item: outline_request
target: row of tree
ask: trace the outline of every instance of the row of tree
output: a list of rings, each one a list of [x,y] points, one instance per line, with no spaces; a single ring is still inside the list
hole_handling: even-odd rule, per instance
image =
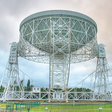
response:
[[[23,86],[23,80],[21,80],[20,84],[20,88],[22,88],[23,87],[25,91],[31,91],[33,86],[32,84],[31,86],[30,80],[27,81],[27,85],[25,86]],[[0,90],[0,92],[3,92],[5,88],[4,89],[3,85],[1,85]],[[16,89],[18,92],[19,90],[19,86],[16,86],[15,90]],[[17,84],[16,80],[15,83],[14,81],[15,85]]]
[[[32,91],[33,86],[34,87],[30,82],[30,80],[27,81],[27,85],[25,87],[23,84],[23,80],[21,80],[20,84],[20,88],[23,87],[24,89],[24,91]],[[70,88],[66,89],[69,91],[70,90],[72,92],[76,92],[74,91],[81,92],[91,92],[93,90],[86,88]],[[3,92],[4,91],[4,87],[2,85],[0,88],[0,92]],[[18,87],[17,85],[16,90],[19,91],[19,86]],[[41,91],[44,91],[44,88],[41,88]],[[48,89],[47,87],[46,89]],[[15,83],[16,83],[16,82],[15,81]]]

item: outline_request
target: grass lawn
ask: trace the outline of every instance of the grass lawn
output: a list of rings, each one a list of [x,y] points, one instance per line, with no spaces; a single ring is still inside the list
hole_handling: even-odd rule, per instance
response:
[[[88,102],[82,103],[82,102],[80,103],[52,103],[42,104],[41,102],[41,104],[37,106],[31,107],[29,112],[112,112],[112,104],[107,102],[102,102],[104,103],[100,102],[96,102],[98,103],[92,102]],[[21,106],[21,108],[22,109],[18,108],[19,109],[15,112],[27,112],[28,112],[27,107],[25,109],[25,106]],[[0,104],[0,108],[3,108],[4,109],[6,105],[4,104]],[[4,112],[4,110],[0,111],[0,112]],[[13,112],[15,111],[7,111],[9,112]],[[19,108],[20,106],[18,106]]]
[[[4,112],[4,110],[6,106],[6,104],[4,104],[0,103],[0,112]]]
[[[31,111],[44,112],[112,112],[112,105],[108,104],[56,104],[54,105],[42,105],[35,107],[31,108]]]

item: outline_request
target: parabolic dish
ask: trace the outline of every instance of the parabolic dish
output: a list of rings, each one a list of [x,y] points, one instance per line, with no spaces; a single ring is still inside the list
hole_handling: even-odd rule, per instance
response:
[[[41,62],[49,63],[49,55],[56,52],[58,56],[59,53],[62,52],[66,54],[70,54],[71,56],[71,63],[74,62],[76,62],[85,61],[93,58],[96,57],[97,53],[97,42],[96,38],[97,30],[97,26],[94,20],[93,20],[89,17],[83,14],[71,11],[61,10],[48,10],[50,11],[45,11],[37,13],[34,14],[26,18],[21,22],[20,27],[20,35],[19,48],[18,46],[19,51],[19,55],[30,60]],[[69,41],[69,45],[68,43]]]

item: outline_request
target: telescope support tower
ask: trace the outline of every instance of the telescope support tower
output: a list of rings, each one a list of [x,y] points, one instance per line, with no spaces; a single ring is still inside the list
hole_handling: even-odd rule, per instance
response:
[[[5,101],[5,100],[14,99],[16,98],[17,94],[16,93],[17,91],[21,91],[22,93],[22,94],[19,93],[18,95],[22,95],[23,93],[23,91],[22,84],[20,84],[19,74],[18,61],[18,57],[17,44],[18,43],[14,42],[11,44],[10,53],[7,69],[6,67],[6,74],[5,74],[7,78],[7,80],[5,79],[2,80],[2,83],[5,82],[6,87],[3,93],[2,99]]]
[[[108,86],[108,80],[109,82],[108,77],[108,72],[107,61],[106,56],[105,49],[103,44],[100,44],[98,48],[98,50],[97,63],[95,76],[94,87],[94,92],[99,93],[97,94],[101,94],[105,96],[107,94]]]

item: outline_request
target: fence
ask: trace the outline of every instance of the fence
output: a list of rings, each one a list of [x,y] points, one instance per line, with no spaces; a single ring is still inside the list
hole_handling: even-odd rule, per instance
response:
[[[30,102],[24,103],[26,102],[21,102],[8,104],[7,103],[5,111],[8,112],[12,112],[17,111],[15,112],[19,111],[20,112],[28,110],[27,111],[29,112],[31,108],[35,107],[36,105],[36,107],[40,105],[40,104],[39,100],[38,102]]]

